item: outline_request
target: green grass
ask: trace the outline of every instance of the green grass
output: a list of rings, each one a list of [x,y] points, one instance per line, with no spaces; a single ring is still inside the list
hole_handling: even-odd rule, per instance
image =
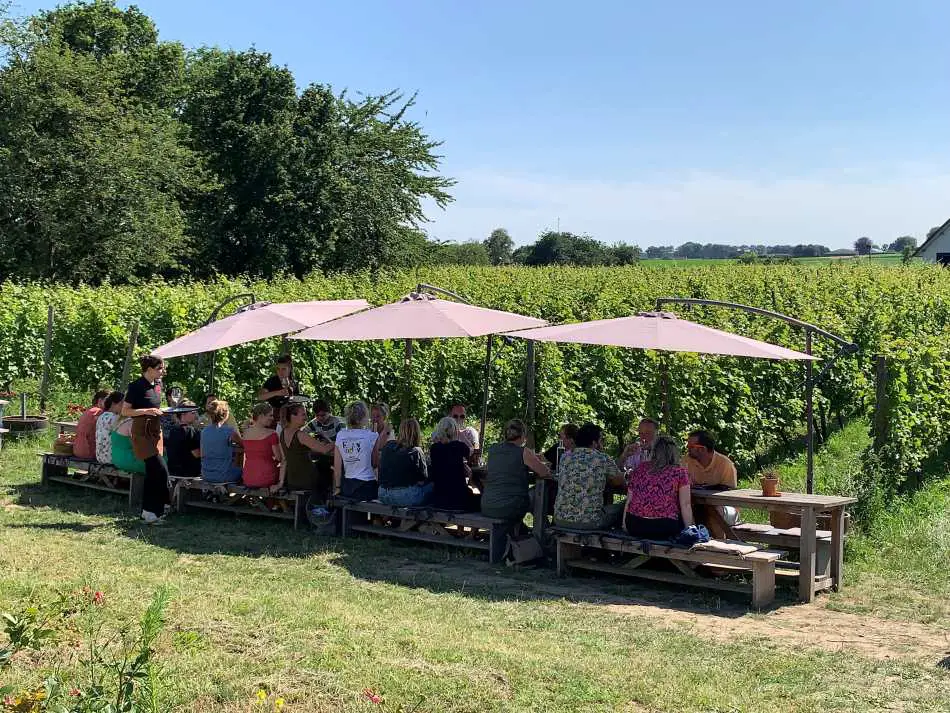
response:
[[[797,607],[786,597],[776,614],[749,614],[744,601],[656,585],[629,585],[585,577],[558,582],[546,568],[516,572],[442,549],[369,540],[333,540],[295,532],[284,523],[193,514],[175,517],[163,528],[147,528],[123,513],[117,497],[38,486],[37,444],[6,446],[0,455],[0,611],[51,598],[57,590],[88,586],[106,593],[106,613],[120,623],[137,619],[158,587],[171,588],[167,629],[159,641],[163,711],[252,711],[254,693],[262,686],[285,697],[285,711],[354,711],[379,709],[361,696],[366,687],[383,695],[385,711],[791,711],[946,711],[950,673],[935,666],[934,655],[910,652],[889,660],[834,645],[799,646],[785,638],[790,626],[815,627],[812,617],[834,604],[860,606],[864,584],[809,607]],[[895,520],[868,536],[856,570],[877,576],[875,588],[898,595],[904,584],[893,577],[911,570],[932,576],[920,557],[891,567],[888,553],[875,549],[876,538],[917,544],[934,534]],[[54,650],[40,655],[19,654],[0,680],[22,688],[37,685],[51,668],[79,669],[74,632],[63,630]],[[926,499],[936,517],[947,504],[947,490]],[[774,617],[783,617],[781,626],[768,629]],[[950,631],[946,619],[931,627]]]

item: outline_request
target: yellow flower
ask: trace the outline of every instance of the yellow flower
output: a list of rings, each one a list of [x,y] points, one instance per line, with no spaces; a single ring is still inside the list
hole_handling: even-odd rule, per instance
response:
[[[284,704],[284,700],[282,697],[278,697],[275,701],[275,710],[279,712],[280,711],[282,711]]]
[[[267,699],[267,694],[265,690],[261,689],[259,689],[257,693],[257,698],[259,702],[263,702]]]

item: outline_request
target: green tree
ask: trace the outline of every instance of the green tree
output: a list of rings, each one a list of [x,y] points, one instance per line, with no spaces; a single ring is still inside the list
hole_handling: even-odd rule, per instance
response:
[[[8,23],[3,34],[5,63],[0,71],[0,276],[93,282],[142,278],[157,273],[174,274],[188,254],[188,241],[182,205],[184,197],[204,190],[197,158],[182,143],[174,112],[184,55],[179,44],[159,42],[153,23],[133,8],[120,12],[111,1],[74,4],[36,16],[19,28]]]
[[[484,244],[489,254],[491,264],[496,265],[508,264],[512,261],[513,241],[506,229],[502,228],[496,228],[484,242]]]
[[[887,249],[888,252],[897,253],[903,253],[906,248],[910,248],[912,252],[917,248],[917,240],[912,236],[901,236],[894,240]]]
[[[854,244],[854,248],[858,255],[870,255],[871,252],[874,246],[872,240],[868,237],[859,237]]]
[[[637,246],[624,243],[617,243],[610,247],[611,260],[612,264],[621,265],[629,265],[639,263],[642,254],[641,249]]]
[[[489,251],[484,242],[472,241],[467,241],[462,243],[442,242],[432,244],[431,264],[446,265],[467,265],[486,266],[492,264]]]

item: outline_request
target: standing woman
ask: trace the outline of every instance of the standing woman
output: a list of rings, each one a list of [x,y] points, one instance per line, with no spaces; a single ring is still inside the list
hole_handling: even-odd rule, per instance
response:
[[[164,373],[165,365],[161,358],[147,354],[140,359],[141,377],[129,385],[122,406],[121,415],[132,418],[131,439],[134,456],[145,463],[145,477],[142,507],[142,518],[148,525],[162,522],[169,500],[167,465],[162,457],[163,449],[161,422],[161,385],[157,383]]]

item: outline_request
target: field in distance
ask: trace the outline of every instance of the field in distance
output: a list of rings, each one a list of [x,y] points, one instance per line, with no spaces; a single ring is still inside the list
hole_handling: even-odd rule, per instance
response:
[[[794,258],[792,262],[809,264],[820,263],[826,263],[836,261],[864,261],[879,265],[895,266],[901,264],[902,256],[896,253],[883,254],[867,256],[830,256],[816,257]],[[675,267],[698,266],[727,263],[738,264],[738,260],[734,259],[642,259],[639,264],[646,266],[667,267],[671,268]]]

